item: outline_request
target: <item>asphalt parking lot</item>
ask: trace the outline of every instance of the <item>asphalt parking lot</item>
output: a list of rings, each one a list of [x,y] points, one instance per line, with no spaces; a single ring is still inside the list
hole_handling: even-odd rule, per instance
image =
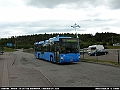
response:
[[[0,55],[0,68],[1,66],[0,73],[0,86],[4,87],[8,86],[13,87],[31,87],[29,86],[36,87],[61,87],[68,86],[70,87],[83,86],[81,87],[90,86],[88,87],[93,86],[97,87],[100,86],[113,87],[119,86],[120,80],[119,75],[120,77],[120,67],[114,67],[109,65],[105,65],[92,63],[83,62],[79,62],[67,64],[57,64],[48,62],[44,60],[36,59],[34,56],[34,54],[22,52],[22,50],[18,50],[20,51],[10,52],[6,52],[2,55]],[[95,57],[94,55],[93,57]],[[86,55],[87,57],[87,54]]]
[[[120,49],[105,49],[109,52],[108,53],[107,55],[95,56],[90,56],[86,53],[84,53],[84,57],[82,53],[81,55],[82,60],[83,58],[86,59],[94,59],[98,60],[96,59],[101,60],[109,61],[118,62],[118,50]]]

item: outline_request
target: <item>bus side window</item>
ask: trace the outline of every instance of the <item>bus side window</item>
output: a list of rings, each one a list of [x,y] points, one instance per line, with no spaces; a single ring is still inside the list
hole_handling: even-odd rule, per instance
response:
[[[58,42],[55,42],[54,46],[55,48],[54,52],[55,50],[55,52],[59,50],[59,47]]]
[[[53,49],[55,49],[55,45],[53,44],[54,45],[50,45],[50,51],[52,52],[56,51]]]
[[[60,49],[59,44],[58,42],[56,47],[57,51],[59,51],[59,47]]]
[[[50,52],[50,44],[48,44],[47,47],[47,51]]]
[[[35,51],[38,51],[38,45],[35,45]]]

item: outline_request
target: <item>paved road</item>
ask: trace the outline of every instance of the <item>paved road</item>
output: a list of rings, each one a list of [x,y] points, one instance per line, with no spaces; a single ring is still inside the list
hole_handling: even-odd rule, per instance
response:
[[[46,61],[40,60],[35,58],[33,54],[25,53],[21,51],[17,51],[12,53],[5,53],[6,58],[8,67],[8,81],[7,80],[4,82],[8,82],[9,87],[10,86],[53,86],[70,86],[76,86],[74,87],[81,86],[108,86],[112,87],[116,86],[120,86],[120,67],[116,67],[103,65],[96,64],[84,62],[75,63],[67,64],[59,64],[51,63]],[[4,68],[6,68],[5,66]],[[3,71],[4,73],[4,70]]]
[[[4,59],[2,55],[0,55],[0,87],[2,85],[2,81],[3,73],[3,68],[4,62],[3,61]]]
[[[27,55],[28,54],[23,53],[23,55],[21,51],[17,51],[19,52],[9,53],[4,53],[4,55],[0,56],[1,57],[0,60],[1,61],[0,66],[1,67],[0,71],[1,69],[0,73],[1,71],[0,76],[1,76],[0,79],[0,87],[12,87],[10,86],[14,87],[18,86],[18,87],[22,86],[20,87],[27,87],[25,86],[32,87],[30,86],[36,87],[40,86],[45,87],[54,87],[54,85],[39,71],[41,70],[35,70],[33,67],[29,68],[25,66],[24,68],[24,66],[26,62],[24,64],[22,61],[23,65],[20,63],[22,60],[26,60],[24,59]],[[20,53],[21,55],[19,55]],[[26,56],[24,56],[25,54]]]

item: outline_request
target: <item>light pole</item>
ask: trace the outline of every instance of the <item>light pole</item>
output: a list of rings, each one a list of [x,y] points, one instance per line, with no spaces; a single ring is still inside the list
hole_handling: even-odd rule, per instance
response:
[[[16,42],[17,36],[15,36],[15,46],[14,44],[16,50],[17,46]]]
[[[80,50],[79,39],[76,29],[76,27],[80,27],[79,28],[81,27],[75,23],[72,27],[71,25],[71,27],[75,28],[76,37],[78,38],[78,48],[80,52]]]
[[[78,38],[78,33],[77,35],[76,27],[80,27],[79,28],[81,27],[75,23],[72,27],[71,25],[71,27],[75,28],[76,37]]]

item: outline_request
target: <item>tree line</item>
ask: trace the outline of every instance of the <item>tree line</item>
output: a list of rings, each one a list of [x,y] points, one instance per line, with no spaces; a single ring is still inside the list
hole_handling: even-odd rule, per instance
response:
[[[7,44],[8,43],[12,43],[12,46],[10,47],[15,48],[19,48],[17,49],[26,48],[24,49],[32,48],[34,47],[34,43],[37,42],[45,40],[49,40],[47,39],[54,37],[58,35],[61,36],[65,36],[76,37],[76,35],[72,33],[61,33],[63,34],[59,33],[48,34],[44,33],[46,34],[35,34],[31,35],[17,36],[13,36],[10,38],[1,38],[0,42],[0,46],[4,47],[8,47]],[[115,43],[120,43],[120,34],[114,33],[106,32],[104,33],[96,33],[95,35],[89,34],[78,34],[79,38],[80,49],[81,48],[86,48],[91,45],[96,45],[100,44],[106,46],[112,46],[114,42]]]

